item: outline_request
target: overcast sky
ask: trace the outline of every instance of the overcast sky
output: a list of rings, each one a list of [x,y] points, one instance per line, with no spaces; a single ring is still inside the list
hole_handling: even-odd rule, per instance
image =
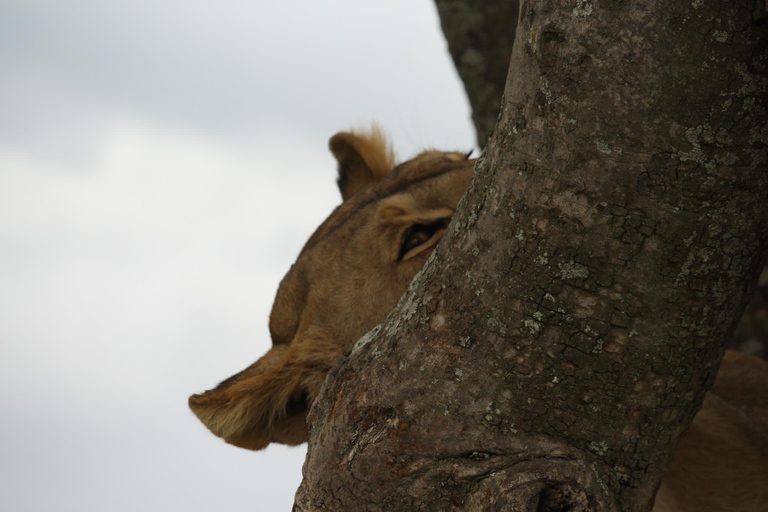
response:
[[[334,132],[378,120],[391,135],[402,160],[427,147],[468,151],[475,143],[466,98],[451,64],[433,4],[426,0],[225,1],[193,2],[177,0],[3,0],[0,4],[0,428],[0,511],[289,511],[306,450],[273,445],[260,453],[233,448],[210,434],[186,408],[187,395],[207,389],[253,362],[270,347],[266,320],[279,281],[312,231],[340,201],[327,140]]]

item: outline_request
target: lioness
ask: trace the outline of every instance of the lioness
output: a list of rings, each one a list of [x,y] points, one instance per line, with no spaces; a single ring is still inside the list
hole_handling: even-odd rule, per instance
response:
[[[330,148],[338,162],[338,183],[343,201],[308,241],[279,287],[268,324],[274,346],[258,361],[205,393],[191,396],[188,405],[212,433],[237,446],[258,451],[272,442],[294,445],[308,440],[306,415],[332,365],[353,343],[387,316],[441,238],[471,178],[475,161],[463,153],[427,151],[395,167],[392,149],[377,128],[367,134],[340,132],[330,139]],[[768,511],[768,364],[748,356],[727,352],[715,385],[680,445],[664,479],[654,511]]]

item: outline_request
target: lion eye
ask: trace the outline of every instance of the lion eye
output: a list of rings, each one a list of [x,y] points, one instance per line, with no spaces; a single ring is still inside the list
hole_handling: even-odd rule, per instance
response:
[[[413,227],[412,227],[406,235],[400,252],[404,253],[426,242],[435,233],[431,226],[418,225]]]
[[[434,238],[436,233],[442,230],[447,226],[447,222],[444,218],[437,222],[430,224],[416,224],[410,227],[404,234],[398,259],[403,260],[410,252]]]

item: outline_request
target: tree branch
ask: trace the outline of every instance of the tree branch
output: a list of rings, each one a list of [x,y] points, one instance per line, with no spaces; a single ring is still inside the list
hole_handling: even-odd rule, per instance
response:
[[[497,2],[462,0],[435,0],[441,21],[442,31],[446,38],[453,61],[465,87],[472,109],[472,117],[477,133],[477,142],[480,147],[485,147],[498,118],[502,95],[506,82],[512,48],[515,37],[519,7],[518,0]]]

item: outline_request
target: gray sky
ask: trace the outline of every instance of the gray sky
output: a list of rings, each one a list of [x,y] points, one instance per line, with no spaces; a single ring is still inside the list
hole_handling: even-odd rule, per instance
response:
[[[427,147],[466,151],[475,145],[467,102],[450,61],[433,4],[425,0],[372,0],[183,2],[179,0],[83,1],[4,0],[0,6],[0,381],[0,511],[131,511],[290,510],[306,449],[275,445],[256,453],[231,447],[209,434],[186,408],[187,395],[212,387],[257,359],[269,346],[267,318],[277,284],[312,231],[340,201],[327,140],[336,131],[377,121],[390,133],[401,160]]]

